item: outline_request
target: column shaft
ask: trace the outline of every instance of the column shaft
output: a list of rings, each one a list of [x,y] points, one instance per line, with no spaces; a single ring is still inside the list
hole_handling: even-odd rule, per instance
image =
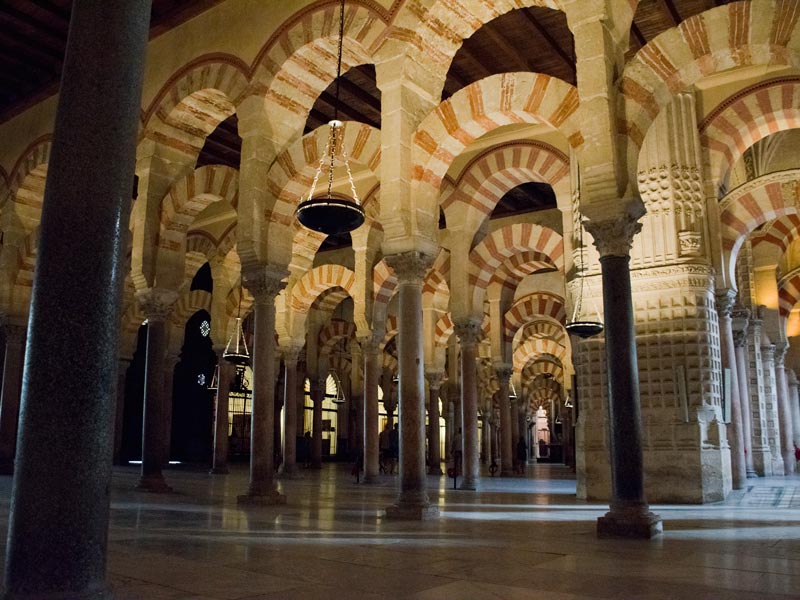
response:
[[[512,415],[512,404],[509,398],[510,379],[512,370],[510,365],[496,366],[499,388],[498,394],[500,407],[500,442],[501,476],[514,476],[514,448],[512,419],[517,420],[516,415]]]
[[[478,405],[478,398],[476,364],[476,346],[480,333],[480,321],[476,319],[467,319],[455,323],[455,331],[460,340],[461,354],[460,368],[461,378],[462,433],[463,445],[463,478],[459,489],[472,490],[477,489],[479,478],[478,419],[477,415]]]
[[[296,461],[297,401],[296,395],[297,389],[297,352],[288,351],[285,356],[284,403],[283,414],[284,418],[283,437],[283,462],[281,468],[281,474],[286,477],[293,477],[297,472]]]
[[[311,467],[317,469],[321,468],[322,458],[322,430],[323,418],[322,406],[325,390],[325,381],[322,379],[316,381],[312,381],[310,387],[310,393],[313,404],[312,439],[312,444]]]
[[[118,362],[118,372],[116,394],[116,401],[114,437],[113,464],[121,464],[120,459],[122,448],[124,421],[124,410],[126,397],[127,373],[131,360],[130,358],[120,358]]]
[[[429,385],[429,406],[428,411],[429,433],[428,449],[429,451],[429,464],[428,473],[434,475],[442,475],[441,460],[440,418],[439,397],[442,376],[439,373],[427,374]]]
[[[789,402],[789,393],[784,361],[788,344],[783,343],[776,349],[775,360],[775,372],[777,388],[778,409],[780,436],[780,447],[784,465],[784,475],[794,475],[796,464],[794,449],[792,414]]]
[[[13,470],[17,439],[20,405],[20,393],[25,347],[25,327],[21,325],[5,325],[6,345],[3,369],[2,392],[0,398],[0,474],[12,474]]]
[[[739,387],[739,398],[742,416],[743,448],[745,456],[745,468],[747,477],[752,478],[757,476],[755,468],[753,446],[753,425],[748,372],[747,347],[747,333],[749,310],[735,310],[733,314],[733,327],[734,347]]]
[[[222,357],[222,350],[217,352],[218,358],[218,375],[214,427],[214,442],[211,474],[225,474],[229,472],[228,463],[229,446],[228,442],[229,430],[229,393],[234,377],[235,367]]]
[[[378,344],[370,339],[362,342],[364,361],[364,421],[363,430],[364,474],[363,483],[372,483],[377,480],[379,472],[379,442],[378,438],[379,430],[378,382],[380,375],[380,366],[378,360]]]
[[[106,554],[118,342],[125,253],[144,62],[150,14],[150,1],[109,3],[92,0],[74,0],[63,69],[40,226],[22,390],[19,442],[12,494],[6,560],[4,599],[111,598],[106,582]],[[85,268],[65,268],[66,259]]]

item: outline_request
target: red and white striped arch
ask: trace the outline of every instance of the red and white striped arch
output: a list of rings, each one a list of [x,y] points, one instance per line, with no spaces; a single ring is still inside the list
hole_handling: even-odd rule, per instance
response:
[[[171,323],[178,328],[183,328],[191,316],[200,310],[205,310],[211,313],[212,294],[204,290],[192,290],[181,295],[175,303],[170,319]]]
[[[762,243],[776,246],[780,255],[783,255],[793,240],[800,238],[800,215],[794,214],[790,214],[783,217],[776,219],[760,230],[753,233],[751,237],[754,247]]]
[[[490,283],[496,282],[511,291],[515,290],[519,283],[526,277],[531,274],[544,270],[551,270],[555,267],[552,262],[548,257],[536,252],[529,251],[514,255],[507,259],[499,269],[492,274]]]
[[[329,289],[338,287],[350,294],[353,285],[355,281],[355,275],[353,271],[341,265],[328,264],[317,267],[306,273],[301,279],[296,282],[291,291],[291,310],[297,313],[307,313],[318,296]]]
[[[787,318],[794,307],[800,299],[800,274],[796,274],[779,282],[778,290],[779,294],[779,312],[782,317]]]
[[[532,357],[521,369],[521,374],[523,382],[532,380],[541,375],[551,374],[554,380],[560,384],[563,384],[564,371],[563,367],[557,363],[547,359],[541,360],[536,357]]]
[[[701,78],[734,68],[752,65],[798,65],[800,59],[796,51],[800,34],[796,26],[800,15],[800,3],[789,1],[754,0],[735,2],[711,9],[684,21],[677,26],[661,34],[645,45],[625,67],[621,84],[625,105],[625,119],[620,128],[632,143],[629,148],[630,179],[635,182],[636,156],[653,121],[665,105],[670,102],[676,93],[688,89]],[[757,14],[759,24],[772,24],[766,27],[753,25]]]
[[[563,298],[548,292],[537,292],[518,299],[505,314],[504,322],[506,339],[513,339],[518,329],[526,324],[543,316],[551,318],[561,324],[565,323],[566,316]]]
[[[52,143],[52,136],[48,134],[33,141],[23,152],[12,169],[8,179],[7,193],[0,197],[0,210],[7,210],[6,202],[9,198],[12,202],[11,206],[15,216],[28,234],[38,227],[40,221],[47,169]]]
[[[373,329],[377,329],[383,325],[387,319],[389,303],[397,288],[398,282],[393,270],[386,262],[383,258],[375,266],[373,270],[373,289],[374,293],[373,316]]]
[[[566,349],[566,332],[563,325],[551,319],[544,317],[539,317],[535,320],[527,323],[517,330],[514,337],[515,341],[515,347],[529,339],[542,339],[551,340],[560,346]],[[563,362],[566,354],[553,352]]]
[[[531,361],[539,359],[543,355],[550,355],[557,358],[559,363],[562,365],[566,354],[566,348],[553,339],[543,338],[529,338],[517,345],[512,355],[512,362],[515,370],[520,371],[524,369]]]
[[[435,346],[444,347],[448,345],[450,337],[451,337],[454,331],[454,325],[451,313],[447,312],[437,320],[437,322],[435,326],[434,341]]]
[[[320,331],[318,337],[318,347],[320,352],[328,354],[332,351],[334,345],[339,341],[343,339],[355,339],[356,327],[354,323],[340,319],[331,319]]]
[[[800,77],[787,77],[760,83],[741,91],[724,102],[700,123],[701,143],[709,151],[710,170],[715,190],[728,183],[731,170],[744,151],[760,140],[779,131],[800,127]]]
[[[397,336],[399,332],[399,323],[396,315],[389,315],[386,320],[385,325],[385,332],[379,347],[382,352],[388,343],[389,344],[393,338]]]

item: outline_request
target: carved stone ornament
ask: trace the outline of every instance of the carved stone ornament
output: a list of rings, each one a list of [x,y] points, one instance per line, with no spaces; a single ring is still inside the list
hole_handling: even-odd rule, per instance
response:
[[[136,295],[142,309],[148,321],[159,322],[165,322],[171,313],[178,296],[177,292],[162,289],[152,288]]]
[[[418,251],[409,251],[385,257],[386,262],[393,270],[397,278],[399,283],[416,283],[421,284],[427,272],[433,263],[434,257]]]
[[[687,230],[678,232],[679,250],[681,256],[699,256],[701,253],[701,234],[697,232]]]
[[[629,216],[623,216],[612,220],[600,221],[585,221],[585,228],[594,237],[594,244],[601,257],[612,256],[629,256],[634,236],[641,231],[642,225],[637,219]]]
[[[454,332],[457,335],[462,346],[468,344],[476,344],[482,336],[482,320],[475,318],[469,317],[464,319],[460,319],[454,323]]]
[[[727,288],[715,294],[716,306],[718,313],[721,317],[731,317],[734,309],[736,297],[736,292]]]
[[[267,265],[263,265],[245,270],[242,274],[244,287],[253,295],[256,304],[260,304],[274,302],[275,298],[285,286],[283,279],[286,274],[278,268]]]

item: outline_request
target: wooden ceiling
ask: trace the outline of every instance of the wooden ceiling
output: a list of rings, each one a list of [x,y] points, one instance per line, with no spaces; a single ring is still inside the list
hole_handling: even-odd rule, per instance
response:
[[[511,11],[480,28],[475,34],[465,41],[454,58],[446,79],[442,96],[446,99],[462,88],[489,75],[511,71],[533,71],[549,74],[574,84],[576,78],[574,41],[563,13],[546,8],[535,7]],[[1,0],[0,8],[0,123],[57,91],[71,8],[71,0]],[[734,0],[640,0],[631,30],[629,57],[654,37],[693,15]],[[380,92],[377,88],[374,65],[364,65],[350,70],[340,78],[339,118],[359,121],[380,128]],[[238,168],[241,145],[237,130],[237,119],[234,115],[225,121],[209,136],[198,160],[198,165],[223,164]],[[208,9],[223,0],[153,0],[151,38]],[[521,186],[509,194],[495,212],[498,216],[540,209],[550,203],[538,188]],[[335,102],[335,81],[319,96],[310,113],[305,128],[308,132],[333,119]]]

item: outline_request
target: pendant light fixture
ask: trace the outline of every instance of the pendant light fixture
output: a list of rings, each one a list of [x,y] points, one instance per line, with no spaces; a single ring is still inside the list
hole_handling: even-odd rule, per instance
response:
[[[362,225],[365,219],[364,212],[357,194],[343,140],[343,123],[338,119],[339,97],[342,57],[342,48],[344,25],[344,0],[341,0],[334,109],[334,119],[329,122],[329,132],[326,148],[318,164],[307,199],[301,201],[296,211],[297,218],[303,226],[326,235],[335,235],[350,232]],[[344,165],[349,181],[352,200],[332,197],[332,192],[334,169],[337,163]],[[320,198],[313,198],[319,178],[327,168],[327,196]]]
[[[235,327],[223,353],[223,358],[233,364],[243,366],[249,364],[250,357],[246,341],[243,330],[242,319],[240,313],[241,308],[242,288],[240,284],[239,304],[238,302],[237,314]]]
[[[601,333],[604,328],[599,312],[595,304],[596,320],[586,319],[581,319],[581,311],[583,302],[585,273],[585,268],[583,259],[584,251],[584,242],[583,237],[584,229],[579,194],[578,199],[578,207],[579,238],[580,246],[579,261],[577,275],[579,279],[579,290],[577,299],[574,308],[571,320],[564,326],[569,334],[585,339],[592,337]],[[580,181],[578,178],[578,186],[580,186]]]
[[[329,375],[334,381],[336,388],[336,394],[327,394],[325,395],[331,399],[333,403],[338,404],[342,404],[346,401],[340,378],[339,377],[337,371],[332,368],[329,371]]]

